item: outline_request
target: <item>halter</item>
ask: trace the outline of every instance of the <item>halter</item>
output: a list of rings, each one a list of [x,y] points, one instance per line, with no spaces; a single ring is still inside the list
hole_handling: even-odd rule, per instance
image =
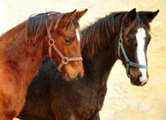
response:
[[[62,53],[57,47],[55,43],[54,39],[53,39],[48,27],[47,22],[46,20],[46,27],[48,39],[49,49],[48,50],[50,58],[52,59],[52,47],[54,49],[56,53],[60,56],[61,60],[61,62],[58,67],[58,69],[61,73],[61,69],[62,67],[70,62],[75,61],[82,61],[83,60],[82,57],[70,57],[70,58],[65,56],[65,55],[62,54]],[[58,19],[54,28],[55,30],[57,28],[61,18],[63,17],[61,15],[59,19]]]
[[[123,29],[122,27],[123,25],[123,21],[122,24],[120,31],[120,36],[118,44],[118,55],[120,59],[120,53],[121,51],[125,59],[126,63],[126,68],[127,76],[130,77],[130,73],[129,69],[131,66],[134,67],[139,68],[148,69],[148,67],[149,66],[140,64],[130,61],[129,59],[124,48],[123,43],[122,33]]]

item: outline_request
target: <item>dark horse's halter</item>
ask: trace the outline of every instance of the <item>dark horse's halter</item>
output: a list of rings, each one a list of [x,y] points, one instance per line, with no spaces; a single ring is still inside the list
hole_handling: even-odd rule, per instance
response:
[[[61,69],[62,67],[70,62],[75,61],[82,61],[83,60],[82,57],[70,57],[70,58],[63,55],[62,52],[60,52],[55,43],[54,39],[53,39],[48,27],[47,22],[46,20],[46,27],[48,39],[49,48],[48,52],[49,50],[49,55],[52,59],[52,47],[54,49],[57,54],[61,57],[61,62],[58,67],[58,69],[61,73]],[[55,30],[58,26],[59,22],[62,17],[61,15],[59,19],[58,19],[54,28]]]
[[[131,62],[128,57],[124,48],[123,43],[122,33],[123,29],[123,21],[121,26],[120,33],[120,37],[118,43],[118,55],[120,59],[120,53],[121,51],[125,59],[126,63],[126,70],[128,77],[130,77],[130,73],[129,69],[131,66],[134,67],[139,68],[148,69],[148,67],[149,66],[140,64],[133,62]]]

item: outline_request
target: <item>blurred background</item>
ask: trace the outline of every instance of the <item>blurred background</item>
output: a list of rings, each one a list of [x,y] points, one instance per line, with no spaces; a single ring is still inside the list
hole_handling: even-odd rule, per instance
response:
[[[117,61],[111,72],[107,85],[108,89],[103,108],[100,113],[101,117],[101,120],[166,120],[166,0],[104,0],[1,0],[4,5],[4,17],[3,32],[7,31],[29,17],[32,13],[39,13],[49,11],[58,11],[62,12],[73,11],[74,9],[81,10],[88,8],[88,11],[84,17],[80,20],[81,29],[89,25],[100,18],[114,11],[126,11],[135,8],[139,11],[145,10],[146,11],[155,11],[159,9],[160,11],[156,18],[152,21],[151,26],[151,33],[152,39],[148,49],[149,79],[148,84],[142,87],[138,87],[130,85],[130,80],[126,77],[126,72],[120,61]]]

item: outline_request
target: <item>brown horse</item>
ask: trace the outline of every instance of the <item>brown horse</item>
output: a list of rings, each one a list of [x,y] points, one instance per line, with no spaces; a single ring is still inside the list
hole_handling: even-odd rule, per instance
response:
[[[69,81],[81,77],[83,77],[84,73],[81,55],[80,44],[80,40],[78,30],[79,25],[77,20],[81,18],[87,10],[80,12],[76,12],[76,10],[68,13],[50,12],[44,13],[36,15],[30,18],[7,32],[0,37],[0,120],[11,120],[18,115],[22,108],[25,102],[25,98],[27,89],[32,79],[37,72],[38,67],[44,56],[47,55],[54,61],[59,65],[59,70],[62,70],[62,73],[65,79]]]

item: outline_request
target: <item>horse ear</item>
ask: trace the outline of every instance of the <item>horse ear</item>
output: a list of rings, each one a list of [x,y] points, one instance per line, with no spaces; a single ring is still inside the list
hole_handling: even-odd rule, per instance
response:
[[[86,13],[88,9],[86,9],[82,11],[78,11],[76,12],[76,16],[75,16],[78,21],[85,13]]]
[[[68,26],[73,19],[76,15],[76,10],[72,11],[74,12],[65,13],[62,17],[59,22],[59,27],[61,28],[68,27]]]
[[[159,12],[159,10],[158,10],[154,12],[145,12],[145,14],[149,21],[150,22],[154,19]]]
[[[136,18],[136,8],[132,9],[127,15],[127,23],[129,23],[133,22]]]

